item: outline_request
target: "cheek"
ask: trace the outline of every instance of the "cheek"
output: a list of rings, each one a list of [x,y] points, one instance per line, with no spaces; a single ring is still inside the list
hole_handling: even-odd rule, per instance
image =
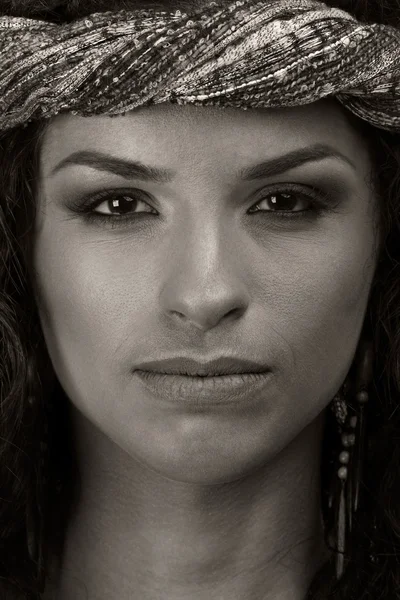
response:
[[[316,236],[313,243],[312,236],[297,237],[284,245],[280,254],[277,244],[274,250],[274,260],[268,262],[268,268],[260,266],[260,302],[269,311],[268,324],[269,332],[276,340],[276,344],[286,348],[286,367],[282,372],[282,386],[292,391],[296,389],[303,398],[308,398],[314,407],[327,402],[336,392],[342,384],[352,362],[363,324],[376,263],[374,253],[375,238],[372,224],[349,223],[345,227],[342,221],[341,228],[328,230],[325,236]]]
[[[110,375],[121,369],[120,362],[123,348],[135,346],[133,340],[145,338],[148,327],[146,315],[153,313],[155,307],[151,305],[155,274],[152,270],[152,261],[146,259],[143,252],[137,252],[135,248],[126,244],[123,248],[118,240],[106,238],[101,242],[97,236],[96,243],[65,235],[55,228],[54,232],[44,231],[37,239],[35,246],[36,293],[43,330],[55,370],[68,395],[73,398],[79,398],[94,380],[96,389],[106,390],[110,385]]]
[[[295,257],[286,256],[287,263],[291,264],[290,271],[290,276],[281,279],[281,290],[287,300],[282,302],[287,317],[295,317],[297,322],[303,327],[307,321],[308,328],[313,328],[323,334],[321,318],[326,326],[339,324],[352,318],[358,314],[367,297],[374,268],[374,264],[370,246],[365,244],[363,240],[353,239],[352,241],[341,238],[340,243],[335,242],[315,245],[308,245],[303,249],[300,244]]]

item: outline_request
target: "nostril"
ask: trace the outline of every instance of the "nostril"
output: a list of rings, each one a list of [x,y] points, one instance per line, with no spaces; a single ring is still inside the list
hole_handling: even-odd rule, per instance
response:
[[[225,315],[225,317],[228,317],[232,315],[239,315],[243,312],[241,308],[236,307],[228,311]]]
[[[176,316],[181,319],[186,319],[187,317],[182,313],[178,311],[172,310],[170,312],[172,316]]]

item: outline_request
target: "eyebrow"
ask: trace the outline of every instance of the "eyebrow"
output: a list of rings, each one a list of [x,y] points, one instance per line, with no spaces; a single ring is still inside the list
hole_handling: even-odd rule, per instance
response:
[[[133,161],[116,157],[108,154],[95,151],[84,150],[75,152],[60,161],[50,172],[51,177],[64,168],[73,165],[82,165],[102,171],[106,171],[125,179],[134,179],[157,183],[168,183],[172,181],[177,172],[170,169],[146,165],[139,161]],[[255,165],[241,169],[239,173],[239,178],[245,181],[250,181],[279,175],[308,162],[317,161],[333,157],[346,163],[356,170],[356,166],[351,159],[337,149],[329,145],[320,143],[294,150],[284,155],[270,159]]]

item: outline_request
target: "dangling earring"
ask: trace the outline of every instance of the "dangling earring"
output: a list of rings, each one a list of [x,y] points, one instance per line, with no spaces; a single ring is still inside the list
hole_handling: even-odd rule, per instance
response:
[[[368,401],[368,387],[372,380],[373,370],[373,346],[372,341],[363,339],[360,343],[356,361],[356,373],[353,387],[347,379],[339,392],[332,401],[331,406],[338,423],[342,446],[337,462],[335,472],[336,483],[335,490],[329,497],[329,509],[335,504],[335,536],[337,549],[336,560],[336,580],[341,579],[344,571],[344,556],[346,549],[346,542],[352,530],[353,518],[360,504],[360,489],[363,466],[365,461],[366,433],[366,405]],[[355,395],[355,404],[351,405],[346,399],[350,392]]]

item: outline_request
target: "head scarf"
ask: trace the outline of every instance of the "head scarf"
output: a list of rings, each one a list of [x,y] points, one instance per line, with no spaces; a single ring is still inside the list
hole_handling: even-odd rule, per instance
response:
[[[0,131],[65,112],[83,116],[123,114],[138,107],[166,102],[239,108],[289,107],[311,103],[332,95],[355,115],[379,128],[400,132],[400,30],[392,26],[362,23],[345,11],[330,7],[316,0],[237,0],[222,7],[213,2],[187,12],[152,9],[96,13],[61,25],[40,20],[6,16],[0,17]]]

